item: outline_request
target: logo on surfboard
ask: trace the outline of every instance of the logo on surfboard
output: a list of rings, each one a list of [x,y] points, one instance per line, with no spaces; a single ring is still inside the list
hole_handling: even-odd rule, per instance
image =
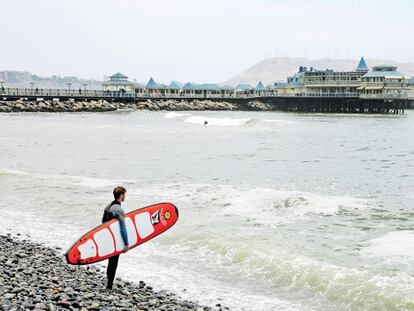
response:
[[[165,219],[169,220],[171,218],[171,214],[168,210],[167,213],[166,211],[164,215]]]
[[[157,211],[151,215],[151,222],[154,226],[155,225],[161,222],[165,227],[167,225],[167,221],[171,218],[172,215],[171,212],[167,211],[163,212],[165,211],[162,209]]]
[[[157,211],[151,215],[151,223],[154,225],[159,223],[160,221],[160,219],[159,210]]]

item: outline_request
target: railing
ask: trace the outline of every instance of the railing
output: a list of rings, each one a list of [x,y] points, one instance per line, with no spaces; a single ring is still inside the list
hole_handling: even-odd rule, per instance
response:
[[[360,98],[365,99],[408,99],[408,95],[406,94],[388,94],[383,93],[379,94],[360,94]]]
[[[107,98],[116,97],[134,97],[136,93],[132,92],[117,92],[97,90],[73,90],[51,89],[32,89],[10,88],[5,88],[0,90],[0,95],[7,96],[18,96],[41,97],[54,97],[52,96],[61,97],[109,97]]]
[[[280,97],[312,97],[341,98],[346,97],[346,98],[350,97],[350,98],[354,97],[358,97],[360,95],[356,92],[335,93],[309,93],[306,92],[302,93],[288,93],[282,94],[284,93],[276,94],[270,94],[265,97],[269,97],[275,96]]]
[[[343,86],[348,87],[353,86],[357,87],[360,85],[360,81],[356,80],[346,81],[339,80],[337,81],[333,80],[323,81],[306,81],[305,79],[304,83],[305,87],[308,86],[314,86],[333,87],[341,87]]]
[[[383,87],[388,88],[386,87],[393,88],[401,88],[407,87],[407,85],[403,83],[399,82],[363,82],[362,84],[361,82],[361,87]]]

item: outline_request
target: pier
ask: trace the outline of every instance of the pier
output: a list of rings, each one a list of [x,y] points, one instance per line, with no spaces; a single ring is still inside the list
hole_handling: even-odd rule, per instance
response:
[[[162,91],[156,92],[134,92],[99,90],[79,90],[45,89],[5,88],[0,90],[0,100],[7,101],[14,101],[18,100],[31,101],[41,101],[45,100],[58,101],[86,102],[90,101],[105,100],[110,102],[135,103],[149,100],[158,101],[176,100],[177,101],[184,100],[190,102],[194,100],[224,101],[237,104],[241,110],[251,110],[247,104],[255,101],[267,104],[273,111],[283,111],[313,113],[360,113],[397,114],[404,113],[405,109],[414,108],[413,100],[394,96],[382,97],[370,96],[362,99],[357,93],[334,93],[330,94],[314,93],[280,93],[270,90],[253,90],[241,92],[210,92],[206,91],[198,93],[186,93],[182,92],[172,93]]]

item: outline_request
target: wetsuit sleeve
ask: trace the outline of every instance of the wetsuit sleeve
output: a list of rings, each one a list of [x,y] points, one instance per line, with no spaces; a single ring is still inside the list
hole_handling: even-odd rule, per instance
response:
[[[127,247],[129,245],[128,236],[125,223],[125,216],[124,212],[120,206],[112,206],[111,211],[118,219],[120,224],[120,232],[124,243]]]
[[[102,223],[106,222],[107,216],[106,215],[106,211],[104,211],[102,218]]]
[[[104,223],[109,220],[108,213],[109,206],[107,206],[104,210],[102,218],[102,223]]]

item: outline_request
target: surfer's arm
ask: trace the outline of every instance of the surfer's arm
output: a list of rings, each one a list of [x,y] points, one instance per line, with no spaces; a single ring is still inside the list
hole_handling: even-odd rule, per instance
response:
[[[120,226],[120,232],[124,243],[127,247],[129,245],[128,236],[126,227],[125,222],[125,215],[123,210],[119,207],[120,208],[115,208],[111,209],[111,212],[118,218]]]
[[[107,220],[106,211],[104,211],[102,218],[102,223],[106,222]]]

